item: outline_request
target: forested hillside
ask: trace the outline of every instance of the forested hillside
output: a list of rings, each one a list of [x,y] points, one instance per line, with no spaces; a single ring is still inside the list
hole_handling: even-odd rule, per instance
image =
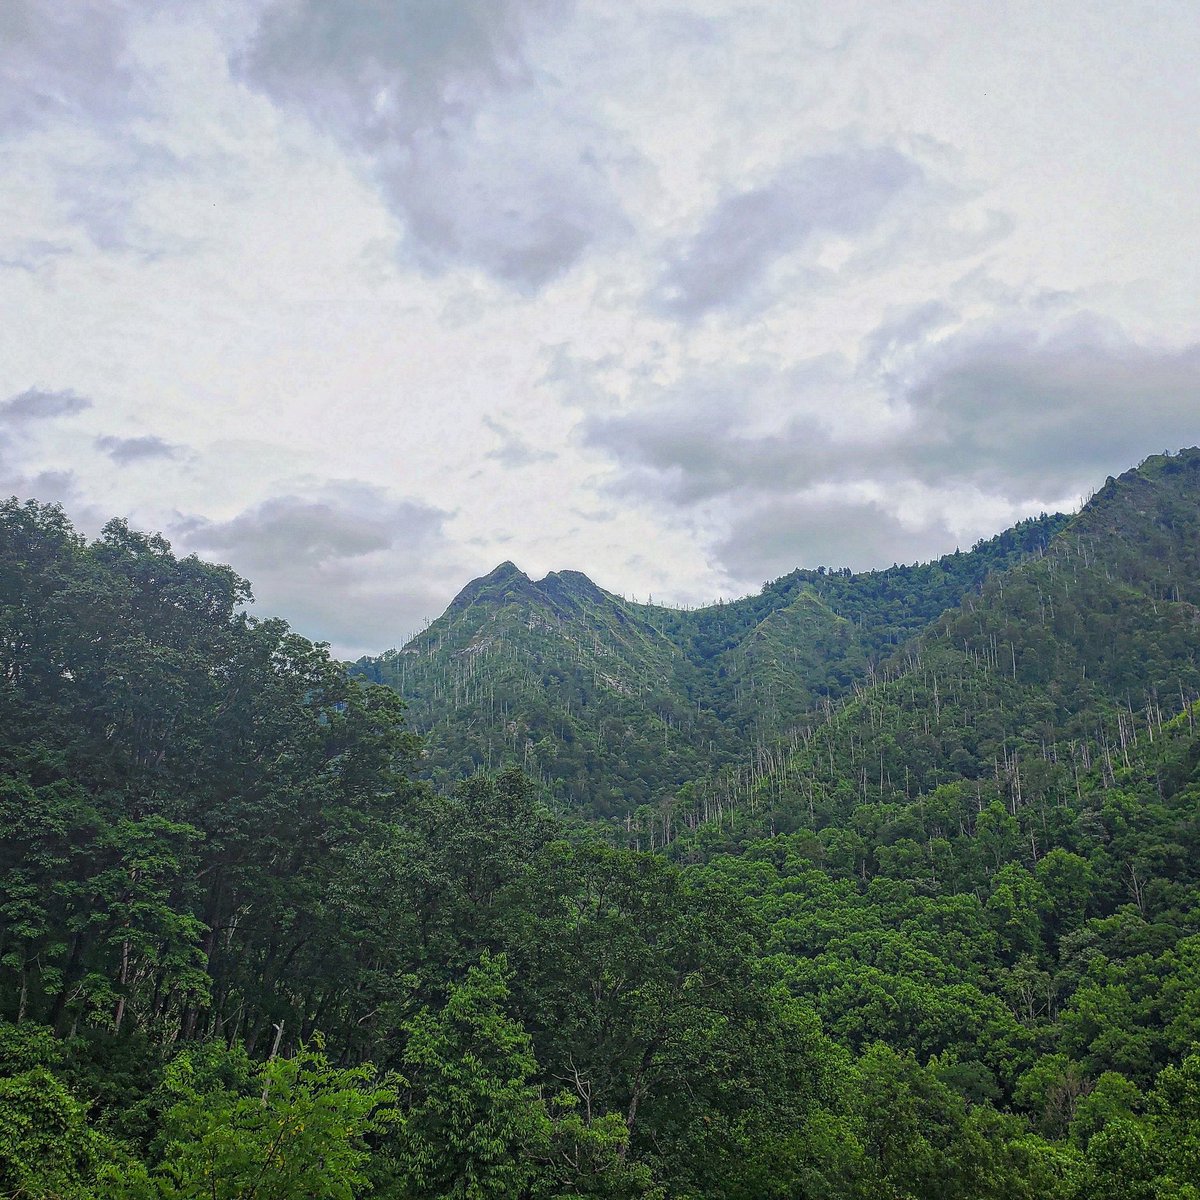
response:
[[[1110,480],[1075,518],[1044,518],[939,563],[875,573],[795,572],[746,600],[690,614],[625,603],[569,572],[534,583],[510,565],[471,585],[411,647],[348,672],[281,622],[245,614],[246,583],[115,522],[89,544],[54,506],[0,505],[0,713],[0,1196],[56,1197],[647,1198],[1180,1200],[1200,1194],[1200,456],[1187,450]],[[361,677],[396,678],[432,739],[426,761],[396,692]],[[487,755],[496,769],[454,780],[454,767]],[[582,739],[575,775],[547,770]],[[516,749],[487,741],[516,724]]]
[[[1042,552],[1010,570],[989,575],[978,594],[969,595],[886,661],[845,705],[814,714],[802,725],[795,753],[777,758],[746,797],[746,807],[761,811],[759,829],[842,823],[857,803],[880,805],[909,801],[951,782],[997,787],[1017,807],[1074,794],[1084,773],[1099,769],[1107,785],[1141,748],[1153,746],[1170,719],[1189,712],[1200,690],[1200,452],[1154,458],[1107,484]]]
[[[589,816],[627,818],[641,806],[660,803],[681,785],[747,759],[747,746],[776,750],[807,712],[870,681],[885,658],[989,576],[1042,551],[1067,518],[1056,516],[1027,521],[971,550],[928,563],[857,574],[844,570],[798,570],[764,586],[760,595],[689,611],[633,603],[604,591],[579,572],[554,573],[535,583],[509,562],[466,586],[440,618],[399,650],[354,664],[353,673],[397,689],[408,704],[409,720],[426,742],[425,772],[442,783],[479,770],[515,765],[538,780],[561,805]]]

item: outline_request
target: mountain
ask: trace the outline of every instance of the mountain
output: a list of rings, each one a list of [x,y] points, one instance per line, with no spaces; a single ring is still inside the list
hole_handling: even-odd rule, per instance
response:
[[[767,761],[753,793],[738,800],[726,780],[715,785],[723,806],[757,810],[749,825],[761,831],[846,822],[857,805],[904,805],[945,785],[965,785],[977,804],[985,791],[1000,796],[1014,812],[1024,804],[1058,804],[1077,792],[1079,776],[1099,765],[1108,784],[1142,746],[1153,746],[1172,717],[1189,711],[1200,692],[1200,450],[1157,456],[1105,484],[1036,556],[993,574],[878,667],[871,681],[840,707],[807,716],[793,753]],[[700,787],[693,796],[692,825],[713,808],[712,788]]]
[[[644,802],[659,781],[688,779],[702,768],[696,748],[720,731],[713,714],[691,709],[678,683],[680,648],[666,631],[666,610],[629,603],[601,589],[579,572],[557,572],[535,582],[508,562],[462,589],[442,616],[400,650],[354,664],[356,674],[394,687],[407,700],[412,727],[427,736],[426,764],[435,778],[446,781],[483,769],[515,764],[600,815],[620,811],[630,794]]]
[[[626,817],[642,806],[658,804],[686,782],[777,746],[813,707],[834,702],[870,681],[886,656],[993,575],[1042,552],[1068,519],[1057,514],[1023,522],[999,536],[931,563],[855,574],[845,570],[796,570],[743,599],[689,611],[629,602],[598,587],[582,573],[564,570],[534,582],[510,562],[465,586],[439,619],[400,649],[353,664],[354,674],[395,688],[409,705],[410,722],[426,740],[426,768],[444,784],[483,768],[515,765],[536,776],[557,800],[594,817]]]
[[[1078,515],[1029,522],[966,554],[878,573],[795,572],[743,601],[688,613],[625,603],[573,572],[531,580],[510,563],[468,586],[418,644],[358,669],[396,670],[428,687],[427,722],[478,752],[481,730],[545,730],[526,752],[551,788],[568,736],[596,738],[577,776],[620,822],[553,813],[519,770],[473,776],[448,789],[412,777],[422,752],[395,690],[357,679],[281,622],[246,614],[247,583],[114,521],[88,543],[54,506],[0,504],[0,1195],[40,1197],[330,1195],[429,1200],[456,1194],[746,1200],[787,1196],[1069,1200],[1200,1195],[1200,450],[1156,457],[1104,485]],[[457,768],[446,736],[424,760],[448,780]],[[627,807],[634,784],[655,802]]]

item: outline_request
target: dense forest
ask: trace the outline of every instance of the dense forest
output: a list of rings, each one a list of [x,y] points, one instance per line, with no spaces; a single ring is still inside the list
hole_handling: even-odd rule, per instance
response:
[[[605,591],[579,572],[556,572],[535,583],[510,562],[466,586],[438,620],[400,649],[352,665],[355,675],[394,687],[406,700],[410,724],[424,739],[423,774],[444,784],[483,769],[517,765],[564,808],[620,820],[671,795],[681,784],[749,761],[749,749],[778,751],[802,717],[824,703],[840,699],[871,678],[883,660],[989,576],[1041,552],[1067,519],[1057,515],[1023,522],[999,536],[934,562],[854,575],[847,569],[798,570],[764,586],[759,595],[687,611],[628,601]]]
[[[0,1196],[46,1198],[242,1198],[844,1200],[1197,1200],[1200,1175],[1200,450],[1160,456],[1105,484],[1077,515],[1043,517],[939,562],[855,575],[839,569],[795,572],[743,600],[686,613],[623,601],[568,571],[534,583],[509,564],[467,587],[440,620],[404,648],[347,668],[280,622],[249,614],[247,582],[115,521],[89,543],[54,505],[0,504]]]

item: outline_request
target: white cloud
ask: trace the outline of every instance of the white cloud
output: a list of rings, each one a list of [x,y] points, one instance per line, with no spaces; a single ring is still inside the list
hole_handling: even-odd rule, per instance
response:
[[[1200,169],[1192,132],[1200,119],[1200,28],[1185,4],[1146,5],[1121,24],[1085,1],[980,12],[942,0],[814,6],[723,0],[445,0],[198,0],[191,5],[14,0],[0,11],[0,304],[0,470],[9,489],[65,501],[89,529],[101,513],[176,532],[252,577],[264,606],[345,647],[380,648],[440,609],[466,578],[510,557],[531,573],[582,568],[612,590],[694,602],[815,559],[864,565],[950,549],[1041,505],[1068,501],[1146,453],[1196,441]]]
[[[775,260],[826,235],[854,236],[874,227],[897,197],[922,179],[921,167],[891,147],[860,148],[806,157],[783,165],[767,181],[723,197],[693,236],[669,248],[667,263],[656,289],[656,302],[663,311],[685,319],[737,304],[757,289]]]
[[[412,0],[370,5],[356,0],[305,0],[270,5],[241,64],[246,79],[284,106],[298,110],[363,161],[404,228],[411,260],[432,272],[456,266],[475,267],[522,291],[534,291],[565,273],[592,246],[628,229],[603,161],[615,151],[612,135],[575,104],[570,86],[540,69],[532,54],[537,39],[561,24],[570,6],[539,0],[455,0],[441,5]]]
[[[395,497],[378,487],[356,481],[299,481],[296,493],[273,496],[223,521],[181,516],[172,523],[171,534],[181,546],[228,562],[251,581],[259,608],[268,613],[283,612],[303,631],[320,630],[339,653],[352,656],[399,644],[439,611],[444,588],[453,587],[461,570],[443,529],[449,514],[417,501]]]

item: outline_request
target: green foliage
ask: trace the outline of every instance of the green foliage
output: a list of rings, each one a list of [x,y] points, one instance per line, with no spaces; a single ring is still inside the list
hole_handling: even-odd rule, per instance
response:
[[[277,994],[277,963],[319,959],[341,940],[320,904],[341,847],[378,841],[404,789],[401,772],[416,751],[392,693],[351,682],[327,653],[290,633],[282,621],[258,621],[236,611],[249,588],[227,569],[175,558],[163,539],[136,534],[116,521],[90,547],[72,533],[58,509],[14,502],[0,506],[1,628],[0,708],[6,733],[0,752],[0,1012],[50,1023],[60,1032],[107,1028],[162,1038],[232,1030],[252,1011],[257,1040],[281,1017],[296,1027],[325,985],[317,972],[310,993]],[[329,1030],[339,1020],[322,999]]]
[[[396,691],[362,682],[279,622],[248,617],[244,582],[115,522],[88,544],[55,508],[7,503],[0,514],[0,1195],[161,1200],[171,1197],[620,1198],[1041,1198],[1200,1197],[1200,735],[1195,630],[1200,601],[1200,452],[1184,452],[1111,482],[1079,516],[1028,522],[967,554],[879,573],[795,572],[746,600],[686,614],[618,600],[569,572],[534,584],[509,566],[468,587],[443,619],[402,651],[356,671],[400,681],[432,743],[422,759]],[[464,765],[524,765],[457,779]],[[571,807],[571,820],[547,810],[548,793]],[[437,787],[411,781],[427,765]]]
[[[87,1125],[84,1106],[69,1094],[61,1082],[45,1067],[38,1066],[0,1079],[0,1194],[37,1200],[91,1200],[94,1194],[92,1188],[103,1166],[114,1157],[114,1149]]]
[[[396,689],[408,701],[414,726],[428,738],[427,770],[442,783],[483,768],[516,765],[538,779],[559,802],[593,817],[637,818],[637,848],[653,849],[672,841],[671,796],[686,781],[712,775],[744,758],[746,741],[774,742],[818,703],[842,697],[873,677],[881,659],[996,572],[1040,551],[1067,519],[1056,515],[1026,522],[966,553],[955,553],[932,563],[853,575],[848,571],[802,570],[765,585],[759,595],[686,612],[632,602],[603,591],[578,572],[554,573],[535,583],[508,562],[464,588],[441,617],[400,649],[354,663],[353,672]]]
[[[190,1053],[180,1056],[168,1067],[164,1087],[175,1101],[164,1115],[155,1150],[160,1164],[150,1175],[127,1188],[129,1197],[160,1197],[164,1200],[292,1200],[315,1195],[332,1200],[349,1200],[366,1188],[367,1136],[385,1129],[396,1097],[392,1089],[376,1086],[372,1068],[335,1069],[319,1049],[302,1049],[290,1058],[275,1058],[254,1069],[235,1054],[232,1073],[242,1087],[214,1081],[212,1069],[199,1070]]]
[[[485,954],[460,986],[453,988],[444,1008],[436,1014],[424,1008],[406,1023],[407,1043],[402,1060],[406,1081],[403,1125],[392,1139],[393,1177],[390,1190],[396,1195],[443,1200],[481,1200],[527,1194],[539,1174],[538,1161],[546,1155],[550,1138],[550,1119],[532,1080],[537,1069],[529,1038],[522,1027],[502,1011],[508,997],[506,960]]]

